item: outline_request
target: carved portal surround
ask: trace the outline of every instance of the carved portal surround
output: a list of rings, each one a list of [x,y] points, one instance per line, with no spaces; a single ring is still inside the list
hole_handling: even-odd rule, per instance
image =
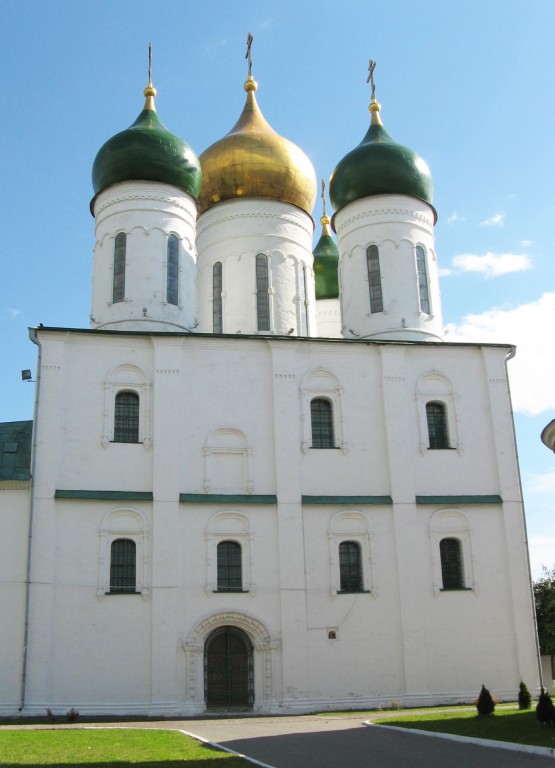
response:
[[[244,612],[222,611],[201,620],[192,630],[182,645],[186,655],[186,697],[188,707],[198,712],[205,710],[204,687],[204,650],[206,641],[213,631],[223,626],[231,626],[243,630],[253,644],[254,664],[254,710],[258,712],[274,713],[278,705],[276,695],[276,668],[275,653],[280,647],[279,641],[272,638],[268,629],[262,622],[253,616]]]

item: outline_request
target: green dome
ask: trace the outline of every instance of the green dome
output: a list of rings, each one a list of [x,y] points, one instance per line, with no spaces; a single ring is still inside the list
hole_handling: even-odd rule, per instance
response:
[[[429,168],[423,159],[412,150],[396,142],[384,128],[378,115],[379,105],[374,100],[371,105],[372,119],[369,129],[361,143],[341,160],[331,176],[329,188],[330,199],[336,212],[348,204],[365,197],[387,194],[397,194],[415,197],[432,205],[433,183]]]
[[[331,234],[329,227],[330,219],[324,215],[321,219],[323,230],[320,238],[313,251],[316,299],[331,299],[338,298],[339,294],[338,277],[338,267],[339,255],[337,246]]]
[[[154,100],[155,91],[150,84],[145,90],[146,102],[145,107],[136,120],[129,128],[115,135],[102,146],[97,155],[93,165],[92,180],[95,196],[113,184],[135,180],[160,182],[180,188],[196,199],[200,193],[201,181],[201,171],[198,159],[187,143],[169,131],[164,125],[155,111]]]

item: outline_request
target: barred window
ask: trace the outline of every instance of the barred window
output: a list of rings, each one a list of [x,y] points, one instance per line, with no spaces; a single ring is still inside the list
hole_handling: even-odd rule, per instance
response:
[[[220,592],[238,592],[242,591],[242,557],[241,546],[238,542],[232,541],[223,541],[218,544],[217,549],[217,590]]]
[[[306,265],[302,265],[302,274],[300,282],[300,335],[304,336],[308,335],[308,318],[307,295],[307,276]]]
[[[128,391],[118,392],[115,398],[114,427],[113,442],[134,443],[139,443],[139,397],[137,393]]]
[[[269,290],[268,257],[264,254],[258,254],[256,257],[256,279],[257,301],[257,329],[260,331],[270,331],[270,311]]]
[[[361,551],[359,542],[349,541],[340,542],[339,548],[340,592],[358,592],[363,591],[362,564]]]
[[[465,589],[462,551],[462,545],[460,540],[455,538],[445,538],[440,541],[440,552],[443,590]]]
[[[128,539],[116,539],[111,543],[110,560],[110,593],[135,593],[136,589],[136,546],[135,541]]]
[[[123,301],[125,296],[125,277],[126,255],[126,234],[121,232],[116,235],[114,251],[113,272],[113,296],[112,301],[115,303]]]
[[[169,236],[167,244],[167,303],[178,306],[178,296],[179,292],[178,288],[179,282],[179,241],[176,235],[173,234]]]
[[[223,285],[222,266],[222,262],[216,262],[213,266],[213,333],[223,333],[222,305],[222,289]]]
[[[425,252],[421,246],[416,246],[417,277],[418,281],[420,311],[426,314],[430,314],[430,309],[429,292],[427,270]]]
[[[367,265],[369,286],[370,306],[371,313],[378,313],[383,311],[383,302],[380,265],[378,247],[375,245],[370,245],[367,249]]]
[[[315,398],[310,402],[311,414],[312,448],[335,448],[333,414],[333,406],[331,401],[325,398]]]
[[[444,449],[449,448],[449,438],[448,433],[446,408],[444,404],[440,402],[430,402],[426,404],[426,409],[429,443],[429,449]]]

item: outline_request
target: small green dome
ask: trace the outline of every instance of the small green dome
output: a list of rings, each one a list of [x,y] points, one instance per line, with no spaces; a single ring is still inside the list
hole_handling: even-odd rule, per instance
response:
[[[365,197],[387,194],[397,194],[415,197],[432,205],[433,191],[433,183],[430,171],[424,160],[412,150],[396,142],[384,128],[378,114],[380,107],[374,99],[370,107],[372,114],[371,126],[360,144],[341,160],[332,174],[329,187],[330,199],[336,212],[348,204]]]
[[[320,219],[323,226],[322,234],[313,251],[314,261],[315,286],[316,300],[338,298],[339,294],[338,275],[338,267],[339,255],[337,246],[333,238],[329,227],[330,219],[325,215]]]
[[[117,183],[136,180],[160,182],[180,188],[196,199],[199,195],[201,184],[201,172],[198,158],[186,142],[168,130],[157,115],[154,104],[155,89],[149,84],[145,90],[146,102],[143,110],[133,124],[127,129],[110,138],[100,149],[93,164],[92,180],[95,196],[110,186]]]

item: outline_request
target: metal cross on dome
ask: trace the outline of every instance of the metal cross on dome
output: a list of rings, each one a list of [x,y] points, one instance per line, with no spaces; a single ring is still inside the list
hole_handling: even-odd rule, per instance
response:
[[[149,43],[148,50],[148,83],[152,83],[151,79],[152,59],[152,45],[153,44]]]
[[[323,205],[323,216],[327,216],[326,210],[325,189],[325,183],[324,179],[321,179],[321,197]]]
[[[249,31],[247,41],[247,49],[245,57],[248,61],[248,77],[250,78],[252,75],[252,66],[251,49],[253,41],[253,36]]]
[[[375,97],[375,85],[373,75],[376,66],[376,62],[369,58],[368,72],[369,72],[367,80],[367,84],[369,81],[371,84],[371,97],[374,101]]]

